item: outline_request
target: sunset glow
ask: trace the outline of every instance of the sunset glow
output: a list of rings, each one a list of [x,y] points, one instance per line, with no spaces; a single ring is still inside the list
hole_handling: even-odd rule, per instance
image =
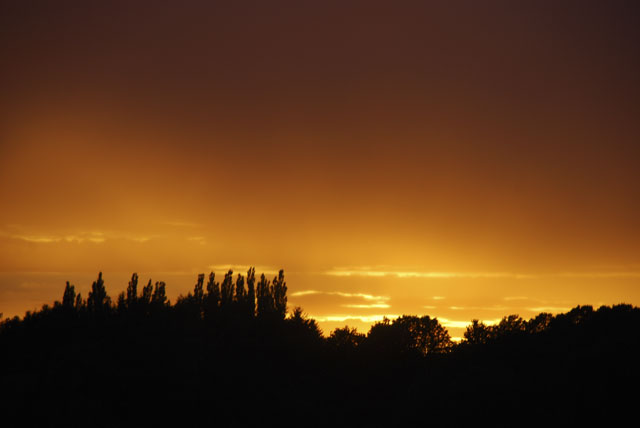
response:
[[[300,305],[327,333],[348,323],[365,333],[373,322],[406,314],[435,316],[458,338],[473,318],[490,324],[513,312],[527,319],[541,312],[561,313],[577,305],[640,304],[640,66],[638,16],[623,7],[588,1],[576,8],[515,2],[464,2],[459,8],[447,2],[412,2],[390,9],[387,2],[298,2],[279,9],[266,2],[221,5],[204,2],[112,5],[80,1],[52,7],[51,16],[14,1],[1,16],[0,25],[7,36],[0,117],[0,313],[9,318],[60,299],[67,279],[84,295],[101,270],[111,297],[124,290],[133,271],[143,280],[165,281],[171,301],[193,289],[198,273],[245,273],[250,266],[272,279],[282,267],[289,287],[289,309]]]

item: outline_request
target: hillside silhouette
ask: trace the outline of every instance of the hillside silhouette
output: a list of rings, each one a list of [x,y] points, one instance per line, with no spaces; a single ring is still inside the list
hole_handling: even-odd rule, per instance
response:
[[[5,398],[1,401],[2,419],[23,421],[15,426],[115,427],[130,426],[463,426],[475,425],[517,426],[617,424],[627,416],[635,417],[640,377],[640,308],[625,304],[599,307],[579,306],[561,315],[542,313],[528,320],[510,314],[493,326],[471,320],[460,343],[455,343],[435,317],[405,315],[375,323],[366,335],[349,327],[337,328],[325,337],[317,323],[297,307],[287,312],[287,286],[282,269],[272,280],[250,268],[246,274],[227,273],[218,280],[214,273],[198,275],[193,291],[170,303],[164,281],[142,285],[134,272],[126,290],[113,299],[108,294],[101,272],[85,298],[67,281],[61,301],[0,323],[0,382]]]

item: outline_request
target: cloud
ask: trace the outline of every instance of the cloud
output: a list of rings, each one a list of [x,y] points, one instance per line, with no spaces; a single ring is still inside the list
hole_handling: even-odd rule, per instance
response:
[[[326,307],[330,307],[334,308],[338,307],[352,309],[357,313],[363,310],[380,309],[387,309],[391,307],[389,303],[390,297],[381,295],[375,295],[364,293],[356,293],[337,291],[304,290],[300,291],[289,293],[290,300],[304,299],[306,297],[313,296],[313,302],[307,302]],[[361,315],[349,314],[351,315],[338,315],[341,317],[356,317]]]
[[[311,316],[319,322],[345,322],[350,320],[354,321],[358,321],[366,323],[380,322],[385,318],[392,320],[397,318],[401,315],[393,314],[356,315],[347,315],[338,314],[334,315],[329,315]],[[463,329],[470,325],[472,321],[466,320],[452,320],[447,318],[437,317],[438,321],[444,326],[448,328],[452,328]],[[502,320],[499,318],[494,319],[480,320],[487,325],[493,325],[497,324]]]
[[[101,243],[105,242],[107,238],[107,234],[105,232],[97,231],[93,231],[89,232],[81,232],[77,234],[64,235],[64,242],[73,242],[82,243],[86,241],[94,243]]]
[[[341,305],[342,307],[351,308],[360,308],[358,309],[367,308],[388,308],[391,306],[388,304],[383,303],[380,303],[376,304],[347,304]]]
[[[640,278],[640,272],[634,271],[605,271],[603,272],[563,272],[554,275],[556,276],[566,278],[585,278],[587,279],[592,278],[596,279],[597,278]]]
[[[378,322],[383,320],[385,318],[392,319],[400,317],[396,314],[376,314],[374,315],[336,315],[314,316],[312,315],[310,316],[319,322],[345,322],[350,320],[363,322],[368,323]]]
[[[461,321],[463,320],[452,320],[445,318],[440,317],[437,318],[442,325],[448,328],[465,328],[472,323],[467,320]],[[500,322],[501,319],[497,318],[499,319],[480,320],[484,323],[488,325],[494,325]]]
[[[17,235],[10,235],[10,238],[21,240],[26,242],[37,243],[50,243],[59,242],[63,239],[59,237],[45,236],[39,236]]]
[[[141,243],[144,243],[159,236],[155,235],[146,235],[129,234],[124,232],[106,231],[93,230],[91,231],[76,231],[72,233],[61,233],[43,234],[22,232],[20,233],[12,233],[0,232],[0,236],[3,236],[12,239],[32,243],[48,244],[61,243],[76,243],[80,244],[87,243],[101,244],[109,240],[123,240]]]
[[[349,305],[344,307],[390,307],[386,302],[390,300],[390,296],[375,295],[363,293],[352,293],[336,291],[303,290],[301,291],[290,293],[290,297],[299,297],[313,295],[318,295],[337,296],[347,298],[361,299],[371,303],[359,305]]]
[[[322,292],[314,290],[307,290],[303,291],[295,292],[289,294],[290,297],[299,297],[303,296],[319,294],[322,293]]]
[[[374,269],[366,267],[342,268],[334,268],[323,273],[326,275],[344,277],[356,276],[373,277],[419,278],[445,279],[460,278],[479,279],[482,278],[505,278],[520,279],[531,278],[532,275],[507,272],[451,272],[429,271],[413,271],[390,269]]]
[[[383,267],[372,268],[368,266],[359,266],[361,267],[334,268],[324,272],[324,275],[340,277],[392,277],[402,279],[420,278],[427,279],[517,279],[570,278],[600,279],[605,278],[640,278],[640,271],[634,271],[630,270],[622,271],[598,271],[545,273],[541,274],[509,272],[469,272],[435,271],[406,270]],[[512,299],[517,299],[520,297],[516,297]]]
[[[507,311],[511,308],[507,306],[495,305],[492,306],[449,306],[449,310],[460,311],[478,310],[485,311]]]

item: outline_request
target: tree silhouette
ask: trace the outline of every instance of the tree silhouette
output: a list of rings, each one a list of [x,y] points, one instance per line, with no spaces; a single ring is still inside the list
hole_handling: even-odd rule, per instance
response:
[[[275,311],[274,303],[270,288],[270,281],[267,280],[264,274],[262,274],[258,283],[256,291],[257,305],[257,313],[259,317],[269,317],[276,312]]]
[[[220,304],[221,295],[220,291],[220,287],[219,283],[215,281],[215,272],[210,272],[206,288],[205,307],[205,312],[210,315],[216,312]]]
[[[91,291],[89,293],[87,301],[87,305],[88,309],[92,312],[102,312],[110,308],[111,301],[106,291],[102,277],[102,272],[100,272],[97,280],[93,282]]]
[[[75,306],[76,310],[81,310],[86,307],[86,303],[84,300],[81,295],[81,293],[78,293],[75,300]]]
[[[251,316],[255,316],[256,306],[256,301],[255,282],[256,278],[255,277],[255,268],[250,267],[247,272],[247,311]]]
[[[365,334],[359,333],[356,328],[351,328],[348,326],[341,328],[337,328],[333,330],[327,340],[328,343],[333,347],[339,350],[354,350],[362,344],[366,338]]]
[[[154,308],[158,308],[163,307],[168,304],[166,293],[166,285],[164,281],[159,281],[155,283],[155,287],[151,298],[151,302]]]
[[[144,308],[148,308],[151,302],[153,293],[153,288],[152,281],[150,278],[146,286],[144,286],[140,297],[139,300],[141,304]]]
[[[226,308],[230,306],[233,301],[234,290],[233,277],[233,271],[229,270],[226,274],[221,285],[221,293],[220,306]]]
[[[553,315],[549,313],[540,313],[535,317],[529,320],[526,327],[529,333],[538,333],[542,332],[546,330],[550,327],[551,323],[553,320]]]
[[[301,307],[295,307],[291,315],[287,320],[294,335],[301,340],[318,340],[322,338],[322,331],[315,320],[310,318],[305,315]]]
[[[171,304],[166,297],[166,283],[149,281],[138,296],[136,273],[118,299],[118,310],[113,310],[100,272],[85,302],[68,281],[61,302],[0,322],[0,383],[12,393],[0,405],[24,415],[36,406],[51,419],[40,424],[57,426],[76,418],[85,426],[123,426],[160,425],[169,422],[179,425],[253,425],[280,419],[284,413],[312,425],[379,425],[409,424],[428,413],[430,423],[437,426],[481,424],[488,414],[497,425],[505,425],[524,413],[535,423],[547,421],[549,416],[573,423],[578,415],[600,413],[608,417],[634,408],[635,396],[627,387],[640,380],[640,309],[626,304],[596,309],[583,305],[556,316],[544,312],[528,320],[510,314],[491,327],[474,319],[465,331],[463,343],[454,346],[446,330],[435,317],[407,315],[375,323],[366,336],[349,327],[337,328],[325,340],[317,322],[297,307],[282,318],[287,302],[283,270],[270,282],[263,274],[256,285],[255,269],[250,268],[245,277],[227,272],[223,284],[227,304],[220,310],[222,291],[212,271],[204,291],[204,274],[200,274],[192,292]],[[462,402],[466,411],[450,418]],[[155,406],[164,412],[148,412]],[[312,413],[314,420],[300,419]],[[328,412],[315,412],[319,406]]]
[[[126,298],[125,302],[127,307],[131,309],[135,306],[138,298],[137,291],[138,277],[137,273],[133,273],[130,281],[126,290]]]
[[[278,276],[274,278],[270,291],[271,291],[273,303],[273,309],[277,318],[284,319],[287,311],[287,298],[286,294],[287,290],[286,282],[284,280],[284,270],[281,269],[278,274]]]
[[[198,277],[197,282],[194,287],[193,295],[193,299],[196,305],[199,307],[202,305],[204,296],[204,274],[199,274]]]
[[[485,344],[489,342],[493,335],[492,329],[482,322],[474,318],[471,325],[467,326],[465,331],[463,335],[465,343],[472,345],[478,345]]]
[[[404,315],[392,321],[386,318],[372,326],[367,337],[368,344],[383,352],[409,352],[424,355],[432,353],[441,353],[450,351],[453,345],[448,332],[436,319],[425,316],[421,317]]]
[[[241,305],[245,303],[246,295],[246,291],[244,285],[245,282],[244,277],[242,274],[238,274],[237,277],[236,281],[235,294],[235,301],[239,304]]]
[[[74,307],[75,302],[76,298],[75,288],[72,284],[71,286],[68,280],[66,283],[62,301],[62,305],[64,308],[71,309]]]

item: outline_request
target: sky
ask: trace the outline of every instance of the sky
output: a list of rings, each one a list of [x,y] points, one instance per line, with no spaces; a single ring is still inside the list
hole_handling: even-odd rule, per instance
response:
[[[365,332],[373,321],[404,314],[434,315],[458,338],[472,318],[493,322],[512,312],[528,318],[542,311],[560,313],[578,304],[640,303],[640,6],[634,1],[326,1],[187,1],[4,1],[0,7],[0,93],[0,312],[13,317],[60,298],[67,279],[86,292],[100,270],[112,297],[125,288],[131,273],[166,282],[172,299],[191,290],[199,272],[245,272],[250,265],[270,276],[284,268],[289,290],[289,307],[299,305],[328,332],[347,323]]]

